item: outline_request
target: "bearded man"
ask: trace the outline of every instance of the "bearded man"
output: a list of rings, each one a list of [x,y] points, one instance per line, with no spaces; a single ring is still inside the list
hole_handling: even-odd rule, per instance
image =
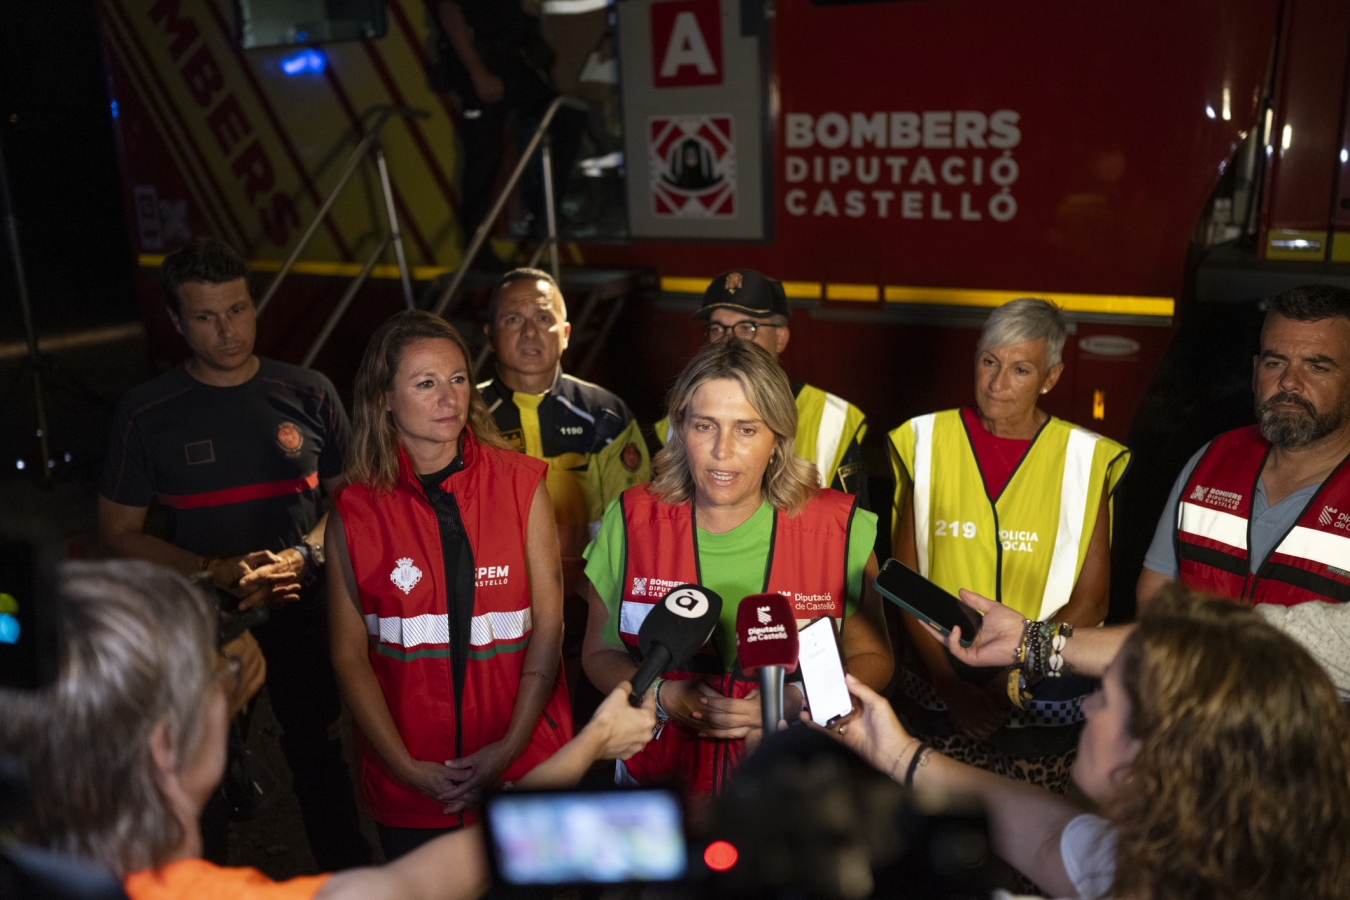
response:
[[[1295,621],[1339,644],[1335,656],[1345,655],[1349,643],[1334,633],[1327,616],[1343,619],[1350,593],[1350,354],[1350,290],[1324,285],[1292,288],[1272,298],[1262,330],[1259,355],[1254,358],[1253,384],[1257,424],[1220,435],[1195,454],[1177,479],[1147,555],[1136,591],[1141,613],[1161,587],[1177,578],[1191,587],[1257,606],[1268,618]]]

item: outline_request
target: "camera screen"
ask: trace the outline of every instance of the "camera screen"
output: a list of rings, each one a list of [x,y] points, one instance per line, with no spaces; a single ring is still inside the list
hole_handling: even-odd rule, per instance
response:
[[[676,796],[668,791],[644,790],[589,793],[503,793],[487,800],[487,825],[500,880],[513,885],[551,885],[674,881],[686,875],[687,862],[682,810]]]

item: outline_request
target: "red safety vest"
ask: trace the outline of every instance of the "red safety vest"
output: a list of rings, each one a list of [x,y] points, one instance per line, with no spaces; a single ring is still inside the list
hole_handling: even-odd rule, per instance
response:
[[[466,431],[462,443],[465,466],[441,484],[456,497],[476,575],[469,648],[460,709],[456,710],[447,604],[447,580],[437,519],[403,449],[399,447],[399,481],[391,493],[382,493],[358,483],[344,488],[334,500],[343,522],[361,610],[370,636],[370,661],[400,736],[414,759],[437,762],[466,756],[505,736],[511,719],[532,626],[525,549],[529,510],[547,466],[522,454],[483,446]],[[473,822],[473,815],[446,816],[441,804],[394,778],[382,757],[356,730],[364,801],[373,819],[390,827],[440,828]],[[502,781],[518,780],[573,737],[569,702],[560,666],[557,685],[525,751],[503,772]]]
[[[1180,494],[1175,532],[1180,578],[1187,586],[1253,605],[1263,603],[1291,606],[1310,601],[1350,602],[1350,470],[1344,460],[1322,484],[1296,522],[1254,574],[1250,571],[1249,550],[1251,503],[1270,447],[1256,425],[1219,435],[1202,456]]]
[[[825,488],[794,518],[779,510],[775,515],[763,592],[780,592],[792,600],[800,623],[827,615],[841,619],[845,612],[849,530],[857,498]],[[648,612],[673,586],[701,582],[697,550],[697,536],[692,504],[668,505],[642,484],[620,495],[625,525],[626,561],[619,614],[619,635],[639,661],[638,632]],[[745,752],[743,740],[704,739],[672,722],[642,751],[625,762],[628,772],[643,784],[675,779],[695,793],[719,792]],[[667,679],[700,678],[727,697],[743,697],[759,686],[757,680],[746,679],[737,666],[727,674],[720,654],[710,639],[687,671],[667,673]]]

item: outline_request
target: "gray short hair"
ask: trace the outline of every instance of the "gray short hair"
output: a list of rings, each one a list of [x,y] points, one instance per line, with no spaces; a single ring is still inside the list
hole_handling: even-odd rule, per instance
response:
[[[1005,303],[993,311],[984,324],[976,354],[1029,340],[1046,339],[1048,368],[1061,363],[1067,330],[1063,315],[1058,306],[1048,300],[1033,298],[1018,298]]]
[[[21,840],[108,867],[119,876],[163,864],[181,841],[183,829],[159,781],[149,739],[159,722],[166,722],[169,746],[181,766],[194,759],[205,733],[206,698],[214,684],[218,615],[207,598],[178,574],[147,562],[123,560],[64,564],[60,570],[57,599],[60,628],[59,665],[57,682],[37,692],[0,691],[0,752],[17,758],[25,766],[32,792],[32,811],[20,825]]]

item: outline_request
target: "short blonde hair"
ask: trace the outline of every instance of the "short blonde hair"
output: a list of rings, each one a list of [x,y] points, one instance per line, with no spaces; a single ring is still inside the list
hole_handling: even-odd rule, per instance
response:
[[[355,378],[353,405],[353,438],[347,468],[348,479],[385,492],[392,490],[398,479],[398,437],[392,417],[386,408],[386,395],[392,388],[403,351],[412,342],[421,339],[445,339],[454,344],[464,357],[466,366],[471,366],[473,357],[466,341],[452,325],[428,311],[415,310],[400,312],[387,321],[375,332],[367,346]],[[470,400],[466,427],[480,443],[509,450],[474,382],[471,371],[468,384]]]
[[[654,475],[652,490],[668,504],[691,502],[694,494],[694,480],[690,469],[683,431],[693,396],[700,386],[710,381],[726,379],[735,381],[741,386],[748,401],[775,435],[775,449],[761,483],[762,496],[775,508],[795,517],[820,490],[816,466],[795,454],[794,445],[797,428],[797,412],[794,394],[785,372],[767,351],[753,342],[731,339],[705,345],[688,364],[676,381],[668,397],[667,408],[671,429],[668,441],[652,460]]]

